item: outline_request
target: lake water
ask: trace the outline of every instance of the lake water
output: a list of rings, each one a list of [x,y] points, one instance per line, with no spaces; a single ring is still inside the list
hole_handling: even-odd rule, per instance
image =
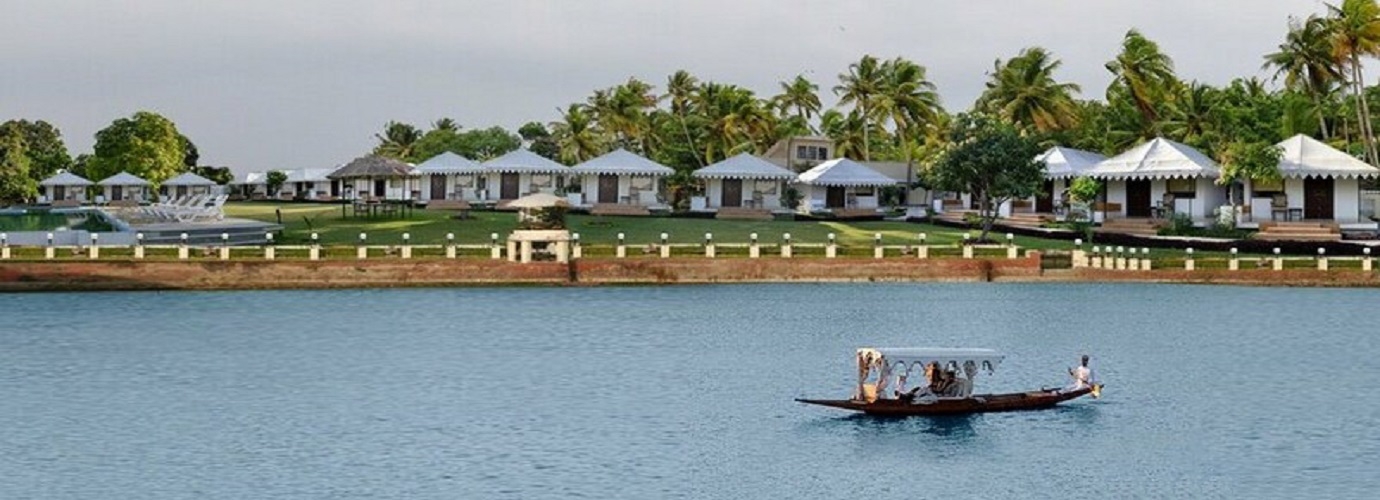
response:
[[[1371,497],[1380,487],[1380,370],[1376,291],[1129,285],[778,285],[560,289],[541,288],[194,293],[0,294],[0,497],[9,499],[362,498],[386,499],[677,498],[880,498]],[[1065,369],[1086,351],[1108,388],[1102,400],[1078,400],[1054,410],[955,418],[878,419],[794,403],[792,397],[846,397],[852,388],[852,349],[860,345],[994,347],[1009,355],[994,376],[979,379],[979,390],[1022,390],[1065,383]]]

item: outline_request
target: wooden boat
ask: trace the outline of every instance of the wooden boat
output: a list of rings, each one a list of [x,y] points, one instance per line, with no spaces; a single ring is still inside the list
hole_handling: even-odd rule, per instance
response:
[[[1049,408],[1062,402],[1088,395],[1100,396],[1100,384],[1074,390],[1044,389],[1027,392],[996,394],[972,394],[972,382],[981,368],[992,373],[1004,358],[999,352],[989,349],[911,348],[862,348],[857,351],[858,375],[858,389],[852,398],[839,400],[817,399],[796,399],[797,402],[855,411],[881,416],[928,416],[1033,410]],[[957,376],[956,389],[945,394],[926,393],[911,400],[879,397],[894,393],[895,389],[887,386],[892,383],[900,385],[901,392],[906,392],[905,382],[913,374],[924,374],[923,384],[928,388],[930,373],[935,370],[944,370],[951,376]]]

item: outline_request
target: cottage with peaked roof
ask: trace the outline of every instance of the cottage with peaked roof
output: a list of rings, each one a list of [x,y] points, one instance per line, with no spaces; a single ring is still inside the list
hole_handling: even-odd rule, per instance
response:
[[[62,205],[73,205],[87,202],[86,188],[93,185],[92,181],[64,170],[40,182],[40,201]]]
[[[486,172],[480,163],[450,151],[445,151],[417,165],[416,170],[423,177],[421,199],[428,201],[436,201],[447,200],[473,202],[480,201],[479,185]]]
[[[798,182],[802,196],[800,211],[805,213],[824,212],[838,213],[847,210],[870,211],[875,212],[879,209],[880,188],[899,184],[895,179],[877,172],[855,161],[845,158],[837,158],[821,163],[799,175]]]
[[[554,194],[557,189],[563,188],[570,168],[525,149],[518,149],[483,163],[484,177],[479,188],[482,201],[503,202],[515,200],[529,194],[542,193]]]
[[[619,149],[571,167],[572,173],[579,176],[579,184],[581,193],[579,206],[622,205],[649,208],[665,208],[664,179],[674,173],[674,169],[623,149]]]
[[[104,201],[114,204],[126,204],[131,203],[136,204],[148,201],[148,192],[149,182],[128,172],[122,172],[103,179],[96,184],[101,188]]]
[[[190,196],[211,194],[217,185],[215,182],[191,172],[186,172],[165,181],[160,186],[161,196],[165,198],[184,198]]]
[[[1215,210],[1227,203],[1227,188],[1216,184],[1220,171],[1218,164],[1202,153],[1186,145],[1162,138],[1156,138],[1097,164],[1085,171],[1085,175],[1105,182],[1105,200],[1098,213],[1106,217],[1149,218],[1166,216],[1171,213],[1188,215],[1199,222],[1213,219]]]
[[[1311,137],[1300,134],[1278,143],[1281,154],[1279,169],[1281,179],[1277,181],[1250,179],[1244,182],[1249,201],[1250,220],[1256,224],[1268,221],[1322,221],[1356,226],[1360,229],[1374,229],[1377,225],[1369,219],[1377,213],[1379,198],[1362,196],[1361,180],[1380,178],[1380,169]],[[1363,200],[1368,201],[1371,206],[1363,206]]]
[[[798,177],[791,171],[748,153],[743,153],[697,170],[691,175],[703,182],[705,187],[704,195],[691,199],[691,211],[718,212],[722,209],[747,210],[770,217],[772,212],[790,210],[781,204],[781,197],[787,186]]]

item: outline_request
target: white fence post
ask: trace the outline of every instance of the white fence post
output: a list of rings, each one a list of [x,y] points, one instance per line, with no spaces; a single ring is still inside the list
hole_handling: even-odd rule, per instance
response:
[[[758,237],[757,233],[750,233],[749,258],[756,259],[760,257],[760,248],[758,242]]]
[[[1186,257],[1184,266],[1186,271],[1195,271],[1195,264],[1193,256],[1194,252],[1192,247],[1186,249]]]
[[[620,232],[617,236],[616,257],[621,259],[626,257],[625,239],[625,234]]]
[[[180,233],[180,244],[178,250],[178,256],[179,260],[186,260],[189,258],[188,237],[188,233]]]
[[[320,259],[320,252],[319,237],[318,233],[312,232],[311,237],[312,242],[309,251],[309,260],[315,261]]]
[[[145,259],[145,248],[143,244],[144,236],[145,235],[141,232],[136,233],[136,244],[134,248],[134,259]]]
[[[705,233],[705,256],[712,259],[716,257],[716,251],[715,246],[713,243],[713,238],[712,233]]]
[[[874,233],[874,259],[883,259],[885,255],[885,250],[882,244],[882,237],[881,233]]]
[[[671,248],[669,244],[669,237],[668,233],[660,233],[660,240],[661,242],[659,248],[661,258],[665,259],[671,257]]]
[[[928,253],[927,237],[926,233],[919,233],[918,237],[919,243],[916,248],[916,255],[918,259],[926,259],[929,257]]]
[[[1273,252],[1274,256],[1272,264],[1272,269],[1275,271],[1279,271],[1283,270],[1283,261],[1281,255],[1281,249],[1278,247],[1274,247]]]
[[[412,255],[412,247],[410,244],[410,233],[403,233],[402,236],[403,244],[400,250],[401,258],[406,259],[411,259]]]
[[[368,252],[366,244],[367,240],[367,233],[360,233],[359,237],[360,243],[357,249],[357,259],[363,260],[368,258]]]
[[[1318,261],[1317,266],[1318,270],[1323,271],[1327,271],[1329,268],[1328,258],[1326,257],[1325,248],[1321,247],[1318,250]]]
[[[826,246],[826,258],[832,259],[837,257],[837,248],[836,237],[835,233],[828,233],[828,242]]]

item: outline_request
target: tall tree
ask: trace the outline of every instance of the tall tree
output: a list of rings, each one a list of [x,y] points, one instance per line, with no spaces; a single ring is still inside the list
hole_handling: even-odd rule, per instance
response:
[[[372,154],[408,161],[413,159],[413,149],[416,144],[423,136],[422,131],[413,125],[394,121],[390,121],[385,126],[383,133],[374,135],[379,142]]]
[[[453,132],[460,132],[460,127],[456,121],[450,118],[442,118],[433,122],[432,129],[435,130],[443,130]]]
[[[907,186],[914,182],[914,151],[921,137],[921,132],[927,124],[934,123],[943,112],[936,86],[927,79],[925,67],[898,57],[883,64],[883,81],[876,105],[878,114],[890,122],[895,133],[896,147],[901,151],[903,160],[907,165]]]
[[[1032,47],[1024,50],[1016,57],[1008,61],[997,60],[986,84],[986,90],[978,100],[977,108],[1016,125],[1023,130],[1045,134],[1072,128],[1078,124],[1079,112],[1073,96],[1081,90],[1077,84],[1057,81],[1052,74],[1063,64],[1042,47]]]
[[[37,193],[37,183],[30,172],[31,162],[22,136],[17,129],[6,128],[0,128],[0,201],[21,202],[32,199]]]
[[[538,122],[528,122],[520,127],[518,131],[519,135],[527,145],[527,149],[543,157],[554,160],[559,160],[560,150],[558,145],[546,127]]]
[[[839,105],[852,105],[856,111],[862,128],[862,160],[870,161],[870,140],[869,125],[875,120],[875,105],[884,84],[884,77],[882,65],[876,58],[870,55],[865,55],[857,62],[850,64],[848,72],[839,74],[840,83],[833,88],[834,93],[840,97]]]
[[[695,77],[685,70],[679,70],[668,77],[667,88],[667,93],[663,98],[670,100],[670,113],[676,117],[678,122],[681,133],[685,139],[688,150],[693,153],[696,164],[701,167],[705,166],[704,159],[699,156],[695,140],[690,131],[689,117],[699,83]]]
[[[1357,115],[1360,129],[1368,160],[1373,164],[1380,163],[1380,153],[1377,149],[1369,112],[1361,61],[1361,56],[1374,56],[1380,53],[1380,7],[1375,0],[1344,0],[1340,6],[1328,5],[1329,17],[1328,25],[1332,36],[1332,53],[1336,61],[1350,69],[1352,94],[1358,100]]]
[[[116,120],[109,126],[96,133],[94,150],[85,167],[87,176],[93,179],[101,179],[124,171],[143,178],[156,185],[186,170],[185,164],[187,156],[186,142],[172,121],[156,113],[140,111],[130,117]]]
[[[986,240],[996,216],[996,207],[1013,198],[1023,198],[1035,195],[1043,187],[1045,166],[1043,161],[1035,160],[1041,151],[1039,144],[1032,139],[1021,134],[1014,126],[980,115],[961,115],[955,118],[951,140],[952,146],[930,170],[930,182],[940,190],[966,192],[978,197],[983,229],[979,241]]]
[[[1106,64],[1106,69],[1115,77],[1107,92],[1107,101],[1123,97],[1129,99],[1141,116],[1146,136],[1158,135],[1159,129],[1159,120],[1162,113],[1161,107],[1171,99],[1179,83],[1174,71],[1173,59],[1160,51],[1158,44],[1146,38],[1136,30],[1130,30],[1124,38],[1121,51],[1115,59]]]
[[[577,164],[598,156],[607,151],[605,136],[596,126],[587,106],[580,104],[571,104],[563,111],[561,120],[551,124],[554,139],[559,150],[559,156],[566,164]]]
[[[11,135],[18,138],[24,145],[24,153],[29,159],[29,175],[38,182],[55,174],[60,170],[71,170],[72,160],[57,128],[45,121],[11,120],[0,125],[0,135]]]
[[[772,98],[772,102],[786,123],[787,158],[791,157],[794,149],[793,144],[794,137],[802,133],[812,133],[816,130],[810,120],[820,112],[822,106],[818,94],[818,86],[801,75],[797,75],[794,80],[779,82],[781,93]]]
[[[1263,69],[1275,68],[1274,80],[1283,77],[1286,88],[1299,92],[1310,97],[1314,105],[1313,113],[1318,121],[1319,132],[1325,140],[1330,136],[1327,124],[1326,106],[1322,102],[1331,95],[1339,82],[1344,81],[1345,77],[1333,56],[1330,28],[1326,19],[1311,15],[1307,20],[1290,19],[1286,41],[1278,47],[1278,52],[1266,54]]]

